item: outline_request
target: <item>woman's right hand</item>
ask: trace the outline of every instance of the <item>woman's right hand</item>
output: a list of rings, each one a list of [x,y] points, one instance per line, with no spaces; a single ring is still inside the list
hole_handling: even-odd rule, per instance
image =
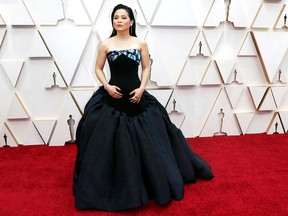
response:
[[[124,96],[120,93],[121,91],[122,90],[118,87],[114,85],[109,85],[111,84],[107,83],[105,88],[109,95],[114,98],[117,99],[123,98],[121,97]]]

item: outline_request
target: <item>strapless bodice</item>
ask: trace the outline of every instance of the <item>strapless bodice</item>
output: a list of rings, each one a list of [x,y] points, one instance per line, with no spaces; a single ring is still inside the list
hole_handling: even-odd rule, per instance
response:
[[[139,66],[141,61],[141,54],[140,50],[136,49],[125,49],[121,50],[113,50],[107,53],[107,57],[110,69],[111,79],[110,77],[109,84],[111,85],[115,85],[119,87],[123,96],[121,99],[115,99],[109,96],[108,100],[108,104],[119,110],[123,111],[127,113],[131,113],[131,115],[138,114],[144,110],[145,104],[144,99],[140,99],[140,103],[132,104],[128,99],[134,95],[130,95],[130,92],[140,87],[141,82],[139,78],[138,71]]]

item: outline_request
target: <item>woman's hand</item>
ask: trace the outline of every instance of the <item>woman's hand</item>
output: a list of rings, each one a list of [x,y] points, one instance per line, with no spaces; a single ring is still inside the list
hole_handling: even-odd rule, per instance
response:
[[[122,98],[123,95],[119,92],[121,92],[121,89],[118,87],[114,85],[110,85],[107,83],[105,87],[106,90],[110,96],[116,99],[118,99]]]
[[[131,92],[130,91],[130,95],[132,95],[134,96],[130,98],[130,102],[133,103],[139,103],[139,101],[140,101],[144,91],[144,89],[140,88],[138,88],[136,89]]]

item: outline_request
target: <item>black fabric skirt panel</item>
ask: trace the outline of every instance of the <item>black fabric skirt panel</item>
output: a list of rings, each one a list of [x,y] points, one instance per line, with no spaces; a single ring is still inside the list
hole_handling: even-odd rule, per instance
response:
[[[171,121],[164,107],[157,101],[158,107],[161,111],[163,119],[165,122],[165,124],[173,152],[184,181],[184,183],[195,183],[197,178],[206,179],[212,179],[214,176],[211,171],[211,166],[198,155],[195,153],[193,151],[187,142],[181,130],[176,127]]]
[[[139,115],[131,116],[123,112],[116,109],[107,103],[107,93],[103,88],[99,88],[86,105],[83,115],[77,127],[76,136],[78,151],[75,166],[73,186],[73,192],[75,196],[75,202],[76,208],[83,209],[97,209],[109,211],[119,211],[145,205],[150,199],[154,199],[158,204],[168,204],[172,199],[180,200],[183,198],[184,186],[184,182],[195,182],[197,176],[207,179],[211,179],[213,175],[208,164],[191,150],[180,130],[171,122],[165,109],[153,96],[146,92],[142,95],[145,99],[146,107]]]

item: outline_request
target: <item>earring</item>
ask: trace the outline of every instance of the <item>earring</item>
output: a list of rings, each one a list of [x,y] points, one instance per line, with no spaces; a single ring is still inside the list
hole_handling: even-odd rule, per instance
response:
[[[130,35],[132,35],[132,24],[130,27]]]

